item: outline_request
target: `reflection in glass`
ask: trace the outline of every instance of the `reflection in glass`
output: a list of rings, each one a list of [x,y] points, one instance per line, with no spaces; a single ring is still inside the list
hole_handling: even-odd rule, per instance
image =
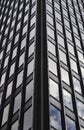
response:
[[[77,80],[74,76],[73,79],[74,88],[77,92],[81,93],[81,88],[79,80]]]
[[[11,130],[18,130],[18,120],[12,125]]]
[[[19,93],[15,98],[14,106],[14,110],[13,113],[14,113],[20,108],[21,102],[21,93]]]
[[[51,95],[55,98],[59,100],[59,95],[58,84],[52,80],[50,78],[49,80],[50,88],[49,86],[50,91],[50,95]]]
[[[6,97],[7,99],[10,95],[12,91],[12,86],[13,82],[10,82],[7,87]]]
[[[34,43],[32,43],[29,47],[29,53],[28,58],[34,51]]]
[[[71,68],[71,69],[77,73],[78,73],[77,64],[74,60],[70,58]]]
[[[48,26],[47,27],[47,34],[54,39],[54,30],[52,29]]]
[[[60,49],[59,52],[60,59],[63,63],[67,64],[66,54],[62,51]]]
[[[29,130],[30,127],[31,129],[32,121],[32,108],[30,107],[24,114],[24,119],[23,130]]]
[[[61,126],[61,118],[60,111],[56,108],[54,106],[50,105],[50,119],[51,125],[57,129],[57,130],[61,130],[62,129]]]
[[[64,39],[62,38],[63,37],[57,34],[57,39],[59,44],[65,48],[64,41]]]
[[[84,119],[84,104],[80,101],[77,99],[77,103],[78,113],[79,116]]]
[[[55,50],[55,45],[53,44],[48,40],[48,51],[54,55],[56,55]]]
[[[66,116],[66,125],[67,129],[65,130],[76,130],[75,122],[73,120]]]
[[[73,110],[72,101],[72,99],[71,94],[64,89],[63,88],[63,92],[65,107],[66,105],[69,109]]]
[[[49,70],[56,75],[57,75],[57,66],[55,62],[49,58],[48,57],[49,66]]]
[[[33,81],[31,81],[26,87],[26,92],[25,101],[27,101],[33,94]]]
[[[23,80],[23,70],[17,75],[17,79],[16,88],[20,86]]]
[[[65,83],[69,85],[70,84],[69,79],[69,74],[68,73],[65,69],[61,68],[61,73],[62,79]]]
[[[33,72],[34,64],[34,59],[28,64],[27,75],[28,76]]]
[[[2,124],[2,125],[8,120],[9,108],[9,103],[4,109],[3,113]]]

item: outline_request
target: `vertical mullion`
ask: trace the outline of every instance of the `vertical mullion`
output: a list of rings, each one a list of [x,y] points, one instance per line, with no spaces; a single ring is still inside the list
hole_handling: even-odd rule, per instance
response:
[[[36,23],[36,39],[35,56],[35,68],[34,83],[35,87],[34,88],[34,112],[33,125],[33,129],[36,130],[49,130],[49,103],[48,99],[49,101],[48,92],[48,78],[47,61],[47,39],[46,35],[47,37],[46,30],[46,0],[37,0],[37,6]]]
[[[41,40],[40,42],[41,38],[41,0],[37,0],[37,4],[36,19],[36,42],[35,51],[36,49],[35,54],[35,68],[34,83],[35,84],[34,91],[34,110],[33,125],[33,129],[36,130],[41,130],[41,118],[40,120],[41,114],[41,104],[40,106],[41,99],[40,101],[41,95],[41,90],[40,92],[41,87],[40,89],[41,85],[40,83],[41,81],[41,62],[40,64],[41,60],[40,62],[41,57],[41,53],[40,55],[41,49]],[[39,73],[38,71],[39,69]],[[38,79],[38,83],[37,81]]]
[[[25,59],[24,66],[23,79],[22,87],[21,92],[22,93],[21,106],[19,117],[19,126],[18,130],[23,130],[23,126],[24,112],[25,98],[25,94],[26,88],[25,90],[26,86],[25,88],[26,84],[27,70],[27,62],[28,58],[29,44],[29,34],[30,26],[30,22],[31,10],[32,0],[29,0],[29,10],[28,15],[27,28],[26,41],[25,54]]]
[[[47,130],[51,129],[48,127],[50,127],[49,118],[49,94],[48,79],[48,61],[47,46],[47,33],[46,29],[47,30],[46,15],[46,0],[41,0],[41,121],[42,119],[41,124],[41,130]]]
[[[0,111],[3,111],[3,107],[6,94],[7,87],[7,83],[9,72],[9,68],[10,60],[11,60],[9,55],[9,59],[6,73],[6,77],[4,86],[3,91],[2,102],[1,106]],[[16,0],[15,0],[13,4],[13,7],[11,17],[10,23],[9,27],[8,34],[9,35],[10,30],[11,26],[11,24],[13,16],[13,12]],[[0,128],[1,126],[1,121],[3,113],[4,112],[1,112],[0,119]],[[6,43],[7,44],[9,36],[7,37]],[[5,51],[4,54],[4,58],[5,56],[6,50],[4,50]],[[7,46],[8,45],[6,45],[5,49]],[[11,51],[10,54],[12,53]],[[2,69],[1,68],[1,70],[2,70]],[[1,71],[0,70],[0,72],[1,72]]]
[[[78,67],[79,73],[80,75],[81,85],[83,96],[84,94],[84,88],[83,85],[84,87],[83,79],[81,71],[80,64],[78,56],[77,49],[74,37],[73,28],[72,27],[71,20],[70,18],[71,30],[73,35],[72,35],[74,46],[76,56]],[[77,19],[74,7],[74,4],[72,0],[73,10],[74,8],[74,12],[76,19],[76,23],[77,21]],[[82,42],[82,38],[80,36],[80,38]],[[83,55],[84,53],[84,48],[83,50]],[[82,44],[83,46],[83,43]]]
[[[65,108],[63,98],[63,89],[61,75],[61,67],[60,62],[59,51],[59,47],[57,39],[57,33],[56,22],[55,13],[55,9],[54,0],[52,0],[53,6],[53,11],[54,21],[55,35],[56,48],[57,62],[58,74],[59,80],[59,84],[60,90],[59,88],[60,96],[61,106],[62,108],[61,113],[62,127],[63,130],[66,130],[66,126],[65,115]]]

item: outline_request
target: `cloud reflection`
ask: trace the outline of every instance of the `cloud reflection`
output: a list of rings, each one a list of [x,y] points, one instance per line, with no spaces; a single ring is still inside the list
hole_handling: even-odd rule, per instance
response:
[[[61,120],[60,111],[53,106],[51,104],[50,109],[50,119],[51,123],[53,126],[54,127],[59,130],[63,129],[61,127]]]
[[[84,104],[78,100],[77,101],[78,113],[80,117],[84,119]]]

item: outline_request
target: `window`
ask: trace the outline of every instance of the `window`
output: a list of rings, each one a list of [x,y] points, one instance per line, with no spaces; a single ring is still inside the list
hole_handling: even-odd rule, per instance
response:
[[[9,78],[14,72],[15,68],[15,62],[11,65],[10,70]]]
[[[30,107],[24,114],[24,119],[23,130],[29,130],[30,127],[31,129],[32,123],[32,108]]]
[[[69,74],[68,73],[65,69],[61,68],[61,73],[62,79],[65,83],[69,85],[70,84],[69,79]]]
[[[35,23],[36,19],[36,16],[35,16],[31,19],[30,26],[31,26]]]
[[[61,125],[61,118],[60,111],[56,108],[54,106],[50,105],[50,122],[52,126],[58,130],[62,130]]]
[[[69,109],[73,110],[72,99],[71,94],[67,91],[64,89],[63,90],[63,96],[65,107],[66,105]]]
[[[75,38],[76,47],[77,45],[80,49],[81,47],[80,38],[79,40],[76,36]]]
[[[14,105],[14,109],[13,114],[20,109],[21,103],[21,93],[19,93],[15,98]]]
[[[58,20],[61,21],[61,16],[59,12],[55,11],[55,15]]]
[[[47,15],[47,21],[51,24],[53,25],[53,19],[48,13]]]
[[[84,103],[83,103],[77,99],[77,103],[78,113],[79,116],[84,119]]]
[[[78,73],[77,64],[74,60],[70,58],[71,68],[71,69],[77,73]]]
[[[34,53],[34,43],[32,43],[29,47],[29,53],[28,57],[33,54],[31,53]]]
[[[52,14],[53,13],[52,8],[48,3],[47,5],[47,10]]]
[[[71,54],[75,55],[74,51],[74,47],[70,44],[68,42],[68,49]]]
[[[17,52],[17,47],[13,50],[12,59],[16,56]]]
[[[48,58],[48,63],[49,61],[48,65],[49,63],[49,70],[56,75],[57,75],[57,65],[52,59]]]
[[[59,35],[57,33],[57,39],[59,44],[65,48],[64,42],[64,38],[63,38]]]
[[[54,39],[54,30],[52,29],[48,26],[47,27],[47,34]]]
[[[83,53],[82,53],[78,51],[78,55],[79,59],[83,64],[84,62],[84,60]]]
[[[21,50],[25,47],[26,43],[26,38],[24,38],[21,42]]]
[[[81,66],[81,71],[83,79],[84,77],[84,67]]]
[[[63,63],[67,64],[66,54],[62,51],[60,49],[59,52],[60,59]]]
[[[49,84],[50,88],[49,86],[50,94],[51,95],[55,98],[59,100],[59,93],[58,84],[51,79],[49,79]]]
[[[34,64],[34,59],[28,64],[27,75],[28,76],[33,72]]]
[[[27,101],[33,94],[33,81],[32,81],[28,84],[27,84],[26,88],[26,92],[25,101]]]
[[[6,71],[2,76],[1,78],[0,87],[4,84],[5,81]]]
[[[72,39],[71,32],[67,30],[66,31],[66,37],[72,41]]]
[[[26,53],[24,53],[20,56],[19,61],[19,68],[24,62],[24,54]]]
[[[76,130],[75,122],[73,120],[66,116],[66,130]]]
[[[73,78],[74,89],[79,93],[81,93],[81,90],[80,81],[74,77]]]
[[[7,123],[9,111],[9,103],[4,109],[3,113],[2,124],[3,125],[6,121]]]
[[[9,56],[7,56],[7,58],[5,60],[4,64],[4,68],[7,66],[9,58]]]
[[[22,84],[23,78],[23,70],[17,75],[17,79],[16,88],[20,86]]]
[[[59,30],[62,34],[63,32],[62,25],[60,23],[56,22],[56,26],[57,30]]]
[[[35,26],[30,32],[29,40],[31,40],[35,35]]]
[[[36,5],[32,8],[31,13],[32,15],[36,10]]]
[[[55,45],[48,40],[48,51],[50,52],[54,55],[56,55],[55,50]]]
[[[18,120],[13,124],[12,125],[11,130],[18,130]]]
[[[11,95],[13,82],[10,82],[7,87],[6,98],[7,98]]]

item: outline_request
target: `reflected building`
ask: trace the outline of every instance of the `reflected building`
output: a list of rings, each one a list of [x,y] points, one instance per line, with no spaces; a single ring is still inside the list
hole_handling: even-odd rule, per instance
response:
[[[1,0],[0,3],[0,130],[84,130],[84,0]]]

